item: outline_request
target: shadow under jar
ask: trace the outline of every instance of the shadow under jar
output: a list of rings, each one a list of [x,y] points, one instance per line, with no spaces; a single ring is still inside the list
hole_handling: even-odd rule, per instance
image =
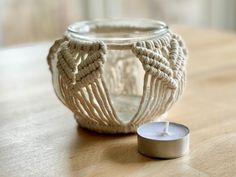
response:
[[[135,132],[138,126],[146,122],[153,121],[161,118],[172,106],[179,98],[182,93],[185,82],[185,68],[187,56],[185,46],[181,37],[170,31],[165,23],[158,21],[143,19],[121,20],[101,20],[81,22],[75,23],[69,26],[63,38],[55,41],[48,54],[48,62],[52,75],[54,89],[58,97],[68,108],[72,110],[78,123],[82,127],[99,132],[108,133],[124,133]]]

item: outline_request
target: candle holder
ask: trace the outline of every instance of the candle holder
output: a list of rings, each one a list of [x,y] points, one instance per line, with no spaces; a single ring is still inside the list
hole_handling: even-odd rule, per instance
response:
[[[177,158],[183,156],[189,152],[189,135],[190,131],[189,128],[181,124],[170,122],[172,123],[166,122],[150,122],[152,123],[148,123],[144,124],[137,129],[138,145],[138,151],[142,154],[149,157],[160,158],[166,159]]]
[[[182,94],[185,82],[185,69],[187,54],[185,45],[181,37],[169,30],[167,25],[162,22],[144,19],[135,19],[131,20],[99,20],[75,23],[69,26],[63,37],[55,42],[50,49],[47,59],[52,76],[53,85],[57,96],[74,114],[76,120],[80,126],[94,131],[108,133],[123,133],[136,132],[137,127],[144,123],[160,119],[161,116],[166,113],[179,98]]]

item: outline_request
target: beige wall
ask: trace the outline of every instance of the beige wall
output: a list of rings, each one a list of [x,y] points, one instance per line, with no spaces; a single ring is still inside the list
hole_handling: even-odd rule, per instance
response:
[[[48,40],[56,38],[63,34],[64,31],[69,24],[76,21],[98,18],[122,18],[127,17],[134,18],[151,18],[165,21],[168,23],[177,23],[205,27],[228,30],[234,30],[236,25],[235,15],[236,7],[236,1],[232,0],[150,0],[0,0],[0,45],[4,46],[30,42]]]

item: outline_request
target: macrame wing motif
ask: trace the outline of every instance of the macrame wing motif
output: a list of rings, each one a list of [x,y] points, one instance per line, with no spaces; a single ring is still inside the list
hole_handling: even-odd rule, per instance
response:
[[[130,124],[138,124],[143,123],[150,120],[163,114],[177,101],[179,97],[182,93],[185,80],[186,49],[184,44],[178,35],[168,34],[163,37],[159,39],[155,40],[139,42],[133,45],[132,51],[141,62],[145,71],[143,89],[143,93],[140,105],[138,111],[131,121]]]
[[[59,72],[59,76],[60,90],[65,101],[67,105],[79,118],[80,123],[88,125],[91,124],[98,124],[102,126],[113,126],[122,124],[118,118],[111,104],[111,101],[108,94],[108,91],[104,82],[102,73],[105,60],[106,49],[104,44],[100,42],[94,43],[84,43],[71,40],[64,43],[61,48],[57,55],[58,59],[57,66]]]

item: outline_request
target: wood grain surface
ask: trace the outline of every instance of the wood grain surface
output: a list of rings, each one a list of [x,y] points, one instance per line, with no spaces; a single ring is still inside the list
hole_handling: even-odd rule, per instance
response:
[[[51,77],[45,60],[50,43],[41,43],[4,49],[0,50],[0,177],[69,177],[77,176],[88,177],[92,176],[101,177],[120,177],[127,176],[141,177],[145,176],[149,177],[158,176],[156,177],[181,176],[192,177],[199,176],[203,177],[208,176],[231,177],[236,176],[236,35],[220,32],[177,26],[172,28],[184,37],[189,48],[190,57],[188,63],[188,81],[185,94],[169,113],[169,120],[187,125],[191,131],[190,153],[184,157],[170,160],[161,160],[144,157],[137,152],[137,144],[136,135],[101,135],[79,128],[74,120],[72,113],[60,103],[54,93],[51,83]]]

